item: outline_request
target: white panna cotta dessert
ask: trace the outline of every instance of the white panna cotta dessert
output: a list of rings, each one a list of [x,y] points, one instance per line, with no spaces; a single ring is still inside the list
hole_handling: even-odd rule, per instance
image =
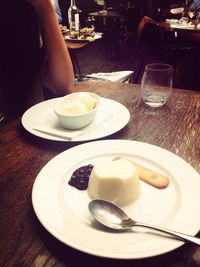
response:
[[[87,190],[88,194],[91,199],[103,199],[111,202],[117,205],[122,206],[129,204],[134,201],[139,197],[140,193],[140,181],[136,170],[133,164],[129,160],[121,158],[116,160],[107,160],[101,161],[94,165],[90,176]]]

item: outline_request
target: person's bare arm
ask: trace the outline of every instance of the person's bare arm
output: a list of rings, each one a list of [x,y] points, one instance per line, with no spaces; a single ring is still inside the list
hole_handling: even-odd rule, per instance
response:
[[[59,95],[64,95],[72,92],[74,83],[74,79],[73,68],[70,56],[64,40],[62,35],[60,29],[56,16],[55,11],[52,5],[51,0],[27,0],[32,4],[35,9],[38,16],[41,29],[42,33],[42,37],[44,44],[46,48],[47,60],[47,65],[48,71],[51,81]]]

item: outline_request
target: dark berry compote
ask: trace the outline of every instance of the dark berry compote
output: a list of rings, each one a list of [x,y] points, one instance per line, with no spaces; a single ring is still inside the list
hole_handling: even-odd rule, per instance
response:
[[[80,167],[74,171],[68,183],[70,185],[80,190],[85,190],[87,189],[90,175],[93,168],[93,165],[91,164],[90,164]]]

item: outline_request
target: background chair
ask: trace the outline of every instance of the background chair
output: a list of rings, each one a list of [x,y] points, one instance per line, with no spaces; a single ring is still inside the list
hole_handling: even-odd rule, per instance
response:
[[[137,32],[136,43],[139,48],[138,60],[134,72],[134,76],[132,82],[136,83],[140,83],[144,68],[147,63],[155,62],[156,61],[168,63],[172,65],[174,69],[174,79],[175,81],[176,70],[179,58],[184,54],[193,51],[194,47],[191,43],[182,39],[174,32],[168,32],[163,29],[161,29],[157,22],[150,18],[146,16],[143,17],[138,26]]]
[[[157,61],[158,57],[159,54],[158,49],[160,50],[160,45],[159,45],[161,38],[159,29],[156,23],[150,18],[146,16],[141,19],[141,20],[138,25],[136,39],[136,47],[138,48],[138,52],[136,66],[135,65],[134,75],[131,81],[133,83],[139,83],[141,82],[141,78],[146,64],[153,61],[153,60]]]

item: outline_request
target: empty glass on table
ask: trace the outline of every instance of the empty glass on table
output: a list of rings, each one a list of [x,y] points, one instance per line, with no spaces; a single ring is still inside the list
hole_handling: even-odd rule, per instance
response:
[[[167,101],[171,94],[172,88],[173,67],[171,65],[162,63],[153,63],[145,66],[145,68],[141,83],[141,91],[142,97],[144,101],[148,106],[153,107],[160,107],[164,105]]]

